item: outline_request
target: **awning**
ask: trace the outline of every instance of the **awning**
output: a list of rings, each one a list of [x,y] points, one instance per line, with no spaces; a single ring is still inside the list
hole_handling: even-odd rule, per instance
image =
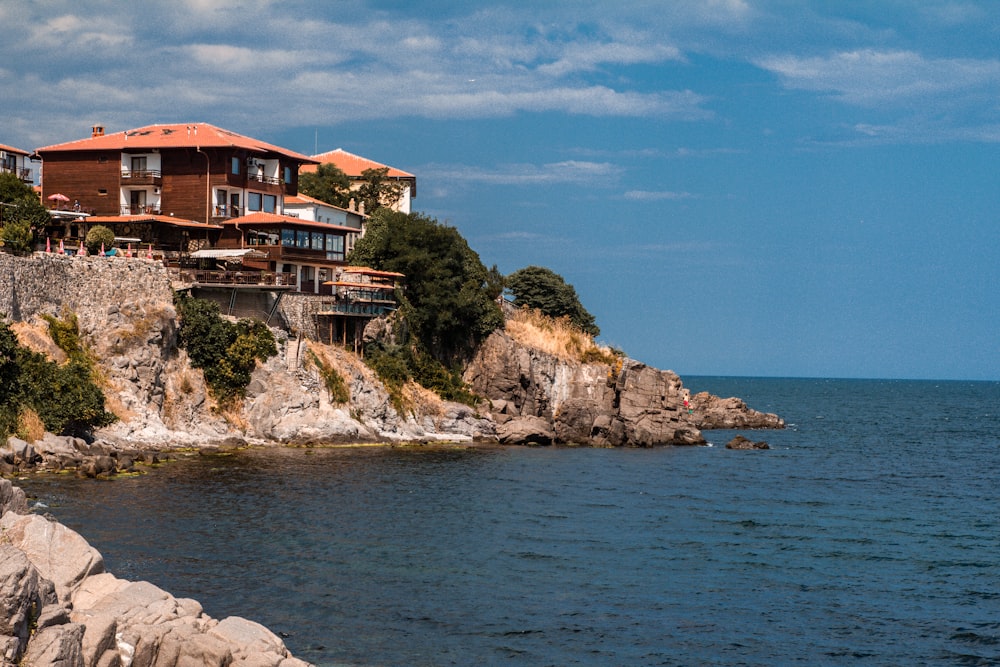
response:
[[[264,258],[268,256],[267,253],[250,248],[238,249],[209,248],[207,249],[200,249],[189,254],[191,258],[212,258],[216,259],[227,258],[236,258],[253,257]]]

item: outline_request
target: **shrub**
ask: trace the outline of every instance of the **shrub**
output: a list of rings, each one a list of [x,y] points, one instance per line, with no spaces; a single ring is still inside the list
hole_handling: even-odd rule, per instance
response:
[[[85,239],[85,243],[87,250],[91,255],[98,254],[103,246],[108,250],[114,243],[115,235],[111,229],[102,225],[95,225],[88,230]]]

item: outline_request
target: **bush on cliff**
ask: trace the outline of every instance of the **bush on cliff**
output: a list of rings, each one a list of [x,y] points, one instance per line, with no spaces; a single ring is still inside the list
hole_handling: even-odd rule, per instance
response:
[[[187,352],[193,366],[202,369],[212,395],[222,404],[229,404],[243,397],[258,361],[263,362],[277,354],[275,338],[267,326],[257,320],[243,319],[233,323],[222,317],[217,303],[180,295],[175,301],[180,316],[179,343]]]
[[[47,316],[54,341],[70,356],[66,364],[59,364],[19,345],[15,335],[6,322],[0,321],[0,430],[4,436],[16,432],[21,415],[29,411],[35,413],[48,431],[58,434],[81,435],[95,428],[113,423],[117,418],[105,409],[105,396],[95,380],[93,364],[80,343],[75,316],[66,316],[63,320]]]
[[[528,266],[509,275],[505,280],[506,287],[514,297],[514,306],[536,309],[553,318],[565,317],[583,332],[593,336],[599,335],[600,331],[595,322],[594,316],[587,311],[581,303],[573,286],[565,282],[563,277],[547,268],[536,266]]]

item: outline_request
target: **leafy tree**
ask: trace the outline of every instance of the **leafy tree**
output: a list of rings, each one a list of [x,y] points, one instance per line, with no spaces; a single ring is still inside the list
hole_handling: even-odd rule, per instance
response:
[[[513,273],[506,278],[506,286],[514,297],[514,304],[520,307],[534,308],[552,317],[568,317],[573,324],[581,330],[593,336],[599,335],[600,331],[593,316],[581,304],[574,288],[559,275],[547,268],[536,266],[528,266]]]
[[[109,228],[103,225],[95,225],[88,230],[85,240],[85,244],[88,252],[92,255],[98,254],[103,246],[108,249],[113,245],[115,237],[114,232]]]
[[[328,164],[320,164],[315,172],[300,174],[298,188],[302,193],[341,208],[347,208],[351,197],[351,185],[349,177],[336,165],[327,163]]]
[[[492,297],[493,277],[456,229],[439,223],[430,217],[415,213],[406,214],[382,207],[370,217],[366,234],[357,244],[349,259],[350,263],[404,274],[406,287],[400,296],[402,314],[421,345],[436,360],[450,366],[466,357],[480,341],[501,325],[503,320],[499,307]]]
[[[180,315],[179,344],[188,351],[192,365],[203,370],[205,379],[214,396],[223,404],[242,398],[258,361],[262,362],[278,353],[273,333],[261,322],[245,318],[234,323],[222,318],[218,306],[215,302],[187,297],[179,297],[176,301]]]
[[[51,318],[50,330],[54,323],[63,330],[53,335],[57,342],[73,351],[68,362],[61,365],[47,359],[43,355],[19,346],[13,333],[5,322],[0,322],[0,434],[7,434],[16,430],[18,414],[28,408],[37,414],[48,431],[59,434],[80,434],[93,428],[108,425],[117,418],[105,409],[105,396],[94,380],[92,364],[78,341],[75,319],[59,321]]]
[[[399,182],[389,179],[388,175],[389,167],[367,169],[362,172],[362,183],[356,192],[364,207],[365,212],[370,215],[382,207],[393,207],[399,202],[404,188],[409,186]]]
[[[33,246],[34,233],[43,228],[50,220],[50,216],[33,189],[22,181],[13,173],[0,173],[0,203],[5,205],[0,207],[0,220],[3,224],[2,238],[5,246],[10,251],[19,254],[29,254]]]

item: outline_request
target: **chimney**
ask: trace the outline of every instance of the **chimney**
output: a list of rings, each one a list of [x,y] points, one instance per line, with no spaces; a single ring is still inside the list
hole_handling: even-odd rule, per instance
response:
[[[105,130],[104,126],[96,125],[92,127],[92,138],[96,138],[99,137],[104,136]]]

